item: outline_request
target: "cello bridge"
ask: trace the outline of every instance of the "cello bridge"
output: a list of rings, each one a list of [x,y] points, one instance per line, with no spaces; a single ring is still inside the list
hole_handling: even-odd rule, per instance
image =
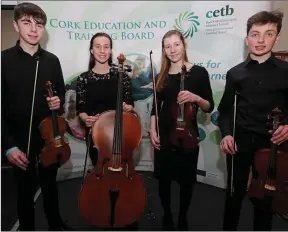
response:
[[[122,167],[115,168],[111,167],[108,167],[108,171],[109,170],[113,172],[121,172],[122,171]]]

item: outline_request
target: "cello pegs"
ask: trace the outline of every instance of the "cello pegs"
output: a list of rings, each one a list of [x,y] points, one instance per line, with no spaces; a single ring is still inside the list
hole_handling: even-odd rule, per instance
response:
[[[131,65],[125,65],[125,69],[126,67],[125,71],[127,72],[131,72],[132,70]]]

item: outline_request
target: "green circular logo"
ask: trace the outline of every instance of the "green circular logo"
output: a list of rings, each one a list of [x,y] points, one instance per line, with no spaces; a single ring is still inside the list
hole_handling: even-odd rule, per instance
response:
[[[219,145],[221,141],[222,138],[221,133],[219,129],[217,129],[213,131],[209,134],[209,138],[214,144]]]
[[[206,132],[201,128],[200,127],[198,128],[199,134],[199,142],[203,142],[201,141],[205,140],[206,136]]]
[[[185,39],[186,39],[193,36],[198,30],[198,26],[200,25],[199,18],[198,16],[194,15],[194,12],[190,12],[186,11],[186,12],[180,14],[176,20],[175,18],[175,23],[174,28],[182,33]]]
[[[219,111],[216,111],[212,113],[211,117],[211,121],[215,126],[219,126],[218,125]]]
[[[223,91],[220,91],[216,92],[213,96],[213,97],[215,105],[216,106],[218,106],[220,103],[223,93]]]

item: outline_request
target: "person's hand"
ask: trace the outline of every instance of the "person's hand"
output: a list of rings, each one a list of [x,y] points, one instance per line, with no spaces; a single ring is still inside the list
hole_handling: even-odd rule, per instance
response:
[[[98,120],[99,116],[99,114],[98,114],[94,116],[87,116],[84,121],[87,128],[88,127],[89,128],[93,126],[94,123]]]
[[[7,157],[10,163],[17,166],[23,170],[26,170],[27,166],[28,166],[29,162],[22,151],[18,149],[17,149],[13,151],[7,156]]]
[[[129,105],[124,102],[123,105],[123,111],[128,112],[132,112],[133,110],[133,106],[131,105]]]
[[[235,150],[234,147],[234,138],[232,136],[228,135],[226,136],[222,139],[222,140],[220,144],[220,148],[223,153],[233,155],[237,152],[237,146],[235,143]]]
[[[196,102],[196,103],[200,101],[201,97],[197,95],[185,90],[186,91],[180,91],[177,98],[177,103],[180,104],[186,103],[189,102]]]
[[[51,98],[49,97],[46,98],[48,105],[50,110],[58,110],[60,107],[60,100],[58,96],[55,96]]]
[[[157,135],[156,131],[151,131],[150,134],[150,138],[153,145],[156,149],[160,150],[160,137],[158,136]]]
[[[274,133],[271,131],[269,132],[274,134],[272,134],[272,138],[271,140],[274,144],[278,144],[279,145],[283,142],[288,140],[288,125],[282,125],[277,128],[277,129]]]

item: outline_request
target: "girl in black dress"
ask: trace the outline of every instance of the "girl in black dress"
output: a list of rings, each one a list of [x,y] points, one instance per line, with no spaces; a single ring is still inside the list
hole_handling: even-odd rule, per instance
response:
[[[162,40],[162,59],[160,72],[156,77],[156,92],[159,117],[159,137],[157,137],[156,129],[155,110],[154,104],[151,114],[151,124],[150,133],[151,141],[154,147],[154,175],[159,181],[159,195],[164,212],[163,221],[163,230],[174,230],[174,225],[170,206],[171,196],[171,181],[173,180],[178,182],[180,186],[180,206],[178,218],[178,230],[188,230],[187,213],[191,199],[194,185],[197,179],[197,167],[199,151],[199,145],[197,148],[188,150],[173,149],[169,141],[171,133],[172,117],[171,107],[176,103],[182,104],[188,102],[196,103],[196,109],[200,108],[205,112],[211,113],[214,108],[214,103],[208,73],[204,67],[199,66],[189,63],[186,51],[186,44],[183,36],[179,31],[171,30],[166,33]],[[187,76],[185,80],[185,91],[180,91],[180,85],[181,69],[184,64],[187,69]],[[198,134],[198,128],[195,129]],[[196,122],[195,127],[198,127]]]
[[[79,75],[76,86],[76,106],[77,114],[86,126],[86,141],[88,141],[89,131],[98,118],[101,113],[108,110],[116,110],[118,82],[118,76],[111,75],[110,71],[110,67],[112,63],[112,39],[107,33],[97,33],[91,38],[89,50],[90,54],[89,70]],[[123,107],[123,111],[131,112],[134,111],[134,103],[132,97],[130,79],[125,72],[123,80],[123,101],[124,99]],[[89,150],[89,155],[93,166],[96,166],[98,158],[98,150],[93,145],[92,139],[91,140]],[[126,230],[135,230],[139,227],[136,221],[133,225],[121,229]]]
[[[118,83],[118,77],[110,75],[110,67],[112,63],[112,39],[107,33],[97,33],[91,38],[89,47],[90,55],[89,70],[79,75],[76,86],[76,106],[77,114],[86,126],[86,141],[88,141],[89,130],[96,121],[100,114],[108,110],[116,110],[117,93]],[[134,103],[132,97],[130,79],[125,72],[123,81],[124,97],[123,111],[133,111]],[[98,155],[97,149],[93,147],[93,142],[90,143],[89,153],[93,166],[95,167],[97,163]]]

